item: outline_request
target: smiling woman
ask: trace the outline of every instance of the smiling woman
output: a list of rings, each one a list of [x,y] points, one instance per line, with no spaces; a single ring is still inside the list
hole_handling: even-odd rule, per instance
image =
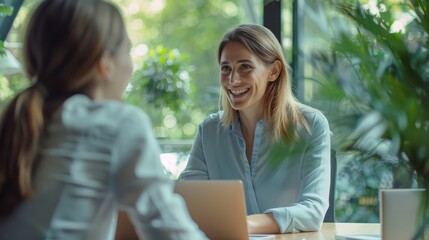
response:
[[[245,24],[235,27],[224,35],[218,49],[218,62],[220,66],[221,110],[208,116],[200,125],[191,152],[187,166],[180,176],[180,179],[241,179],[245,189],[249,233],[281,233],[319,230],[328,207],[328,197],[330,182],[330,132],[328,123],[322,112],[297,102],[292,93],[288,69],[281,46],[271,31],[260,25]],[[283,152],[282,161],[275,166],[271,160],[272,146],[282,145]]]
[[[281,62],[277,60],[270,64],[264,63],[261,59],[254,55],[251,51],[247,49],[245,45],[239,42],[230,42],[225,45],[222,51],[220,60],[221,72],[220,83],[224,90],[233,109],[235,110],[250,109],[254,109],[254,111],[247,110],[246,112],[257,117],[262,116],[263,112],[263,100],[268,83],[276,80],[280,73],[281,69]]]

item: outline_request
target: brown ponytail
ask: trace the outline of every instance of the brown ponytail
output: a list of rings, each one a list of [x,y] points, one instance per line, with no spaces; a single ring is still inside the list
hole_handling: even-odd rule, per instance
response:
[[[40,136],[43,128],[43,91],[41,87],[36,84],[18,94],[6,107],[0,119],[0,207],[1,205],[0,215],[6,215],[22,200],[31,196],[32,192],[31,173],[34,160],[35,159]]]

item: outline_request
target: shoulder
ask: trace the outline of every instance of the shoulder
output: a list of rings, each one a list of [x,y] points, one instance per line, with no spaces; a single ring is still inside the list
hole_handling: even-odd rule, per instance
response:
[[[212,137],[216,136],[221,133],[228,132],[230,132],[222,125],[221,120],[223,112],[221,111],[220,111],[215,113],[210,114],[203,119],[199,126],[199,134],[205,136],[212,138]]]
[[[98,101],[94,101],[83,95],[77,95],[68,99],[64,104],[61,114],[62,121],[67,127],[81,129],[101,129],[110,130],[121,128],[121,126],[125,126],[129,127],[137,125],[142,125],[149,124],[149,120],[147,116],[143,111],[136,107],[125,103],[111,100]]]
[[[298,107],[299,110],[302,114],[310,126],[319,125],[327,126],[328,125],[328,121],[326,117],[321,111],[317,109],[304,104],[299,104]]]
[[[221,111],[218,112],[210,114],[202,121],[200,125],[205,127],[206,126],[211,126],[209,127],[216,126],[220,125],[220,120],[222,116],[223,112]]]

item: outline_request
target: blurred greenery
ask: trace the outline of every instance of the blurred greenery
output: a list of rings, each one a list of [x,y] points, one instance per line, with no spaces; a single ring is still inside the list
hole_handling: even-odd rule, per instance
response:
[[[159,75],[142,84],[149,88],[137,104],[135,97],[127,99],[141,107],[148,113],[153,121],[155,134],[158,138],[177,139],[191,139],[195,136],[197,126],[204,116],[218,110],[218,66],[216,62],[216,50],[218,42],[225,31],[245,19],[245,14],[240,1],[221,0],[217,1],[193,0],[176,1],[172,0],[158,1],[158,3],[146,4],[128,0],[117,0],[118,4],[122,7],[128,24],[130,37],[133,43],[135,53],[142,49],[147,49],[147,53],[141,54],[135,58],[136,73],[133,79],[140,78],[144,75],[149,75],[152,67]],[[166,58],[165,63],[175,62],[177,70],[162,63],[164,60],[155,56]],[[163,67],[168,67],[171,71],[160,74]],[[159,46],[170,53],[162,54]],[[181,76],[175,76],[175,71],[182,72]],[[174,52],[178,52],[181,56],[175,56]],[[168,88],[176,89],[169,92]],[[144,55],[154,55],[148,58]],[[155,89],[163,89],[166,91],[159,91]],[[144,63],[147,59],[152,62]]]
[[[155,107],[167,107],[175,112],[182,111],[186,111],[190,104],[194,87],[191,88],[190,76],[191,66],[189,66],[187,58],[180,53],[178,49],[168,49],[160,45],[154,49],[150,49],[146,56],[144,56],[142,66],[138,66],[131,79],[130,86],[125,96],[126,101],[138,106],[152,105]]]
[[[192,108],[192,100],[195,89],[190,78],[190,74],[193,69],[188,63],[188,57],[181,54],[178,49],[168,49],[160,45],[155,48],[150,49],[146,55],[142,57],[142,61],[141,66],[136,66],[137,70],[132,75],[130,84],[125,94],[125,101],[131,104],[138,106],[150,115],[155,133],[158,138],[173,138],[182,139],[191,138],[194,136],[198,122],[200,118],[195,119],[191,116],[200,116],[195,113],[196,109]]]
[[[371,9],[362,4],[339,4],[335,8],[353,24],[355,28],[339,31],[334,40],[331,51],[313,54],[313,63],[322,72],[323,84],[320,93],[325,96],[325,112],[336,113],[331,120],[333,128],[343,129],[338,147],[343,151],[354,157],[359,162],[354,168],[351,164],[342,174],[347,174],[356,186],[361,183],[353,178],[362,166],[371,162],[374,172],[365,176],[376,176],[391,171],[391,187],[411,187],[416,186],[428,188],[429,182],[429,143],[427,139],[429,135],[429,79],[428,62],[429,2],[423,0],[401,1],[379,0]],[[373,190],[378,187],[375,180]],[[377,183],[383,182],[383,177]],[[425,211],[428,205],[424,205]]]
[[[172,0],[154,1],[114,0],[122,8],[127,22],[130,38],[132,42],[135,67],[135,76],[131,79],[147,79],[139,83],[140,87],[144,86],[150,88],[143,91],[144,95],[139,98],[137,89],[133,87],[130,94],[126,100],[141,107],[147,112],[153,121],[155,134],[158,138],[177,139],[192,139],[196,132],[196,127],[204,116],[218,110],[218,66],[216,58],[217,45],[224,32],[235,25],[246,20],[245,9],[241,6],[244,1],[232,0],[207,1],[203,0],[190,0],[176,1]],[[162,68],[167,68],[170,72],[162,72]],[[173,65],[167,65],[174,61]]]
[[[10,99],[13,96],[18,92],[23,89],[29,84],[25,77],[21,74],[16,74],[11,76],[5,77],[0,74],[0,111],[2,110],[4,106]]]
[[[6,53],[5,50],[4,42],[0,40],[0,56],[4,55]]]
[[[161,45],[168,49],[177,49],[183,54],[189,56],[188,60],[188,64],[194,67],[195,71],[190,72],[190,77],[198,94],[194,95],[192,101],[196,108],[200,108],[205,114],[210,113],[217,110],[218,86],[218,66],[216,62],[216,51],[218,42],[225,31],[237,24],[246,20],[246,16],[242,6],[243,1],[233,0],[219,0],[215,1],[197,0],[183,0],[179,1],[173,0],[155,1],[151,4],[138,3],[137,5],[136,1],[122,0],[116,0],[125,11],[126,18],[129,26],[129,32],[134,46],[145,45],[150,49],[156,48],[156,46]]]
[[[0,17],[9,16],[13,13],[13,7],[7,5],[3,3],[0,3]],[[4,55],[6,50],[4,44],[4,43],[1,39],[0,42],[0,56]]]
[[[22,78],[22,76],[16,75],[12,76],[9,78],[7,78],[0,73],[0,109],[2,109],[3,105],[9,100],[12,95],[22,89],[24,84],[25,84]],[[3,3],[0,3],[0,17],[10,16],[13,12],[13,7],[7,5]],[[0,40],[0,56],[4,55],[6,52],[6,48],[3,41]]]
[[[0,16],[10,16],[13,12],[13,7],[10,6],[3,3],[0,3]]]

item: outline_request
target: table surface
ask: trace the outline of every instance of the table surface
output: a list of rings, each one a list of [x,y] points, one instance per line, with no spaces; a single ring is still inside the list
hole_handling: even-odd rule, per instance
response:
[[[322,229],[317,232],[304,232],[300,233],[286,234],[276,235],[276,240],[335,240],[335,235],[340,234],[379,234],[381,230],[380,229],[380,224],[376,223],[323,223]]]

